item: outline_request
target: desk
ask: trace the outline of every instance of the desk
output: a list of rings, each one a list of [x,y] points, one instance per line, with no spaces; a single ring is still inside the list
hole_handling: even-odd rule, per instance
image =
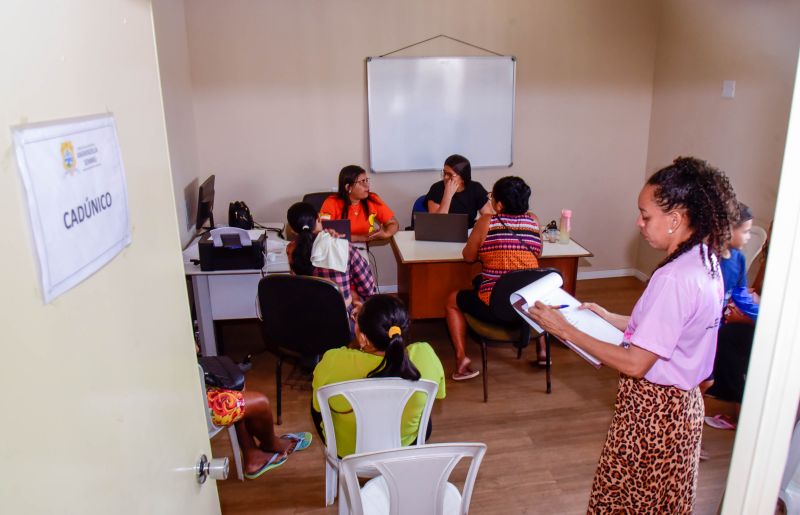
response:
[[[399,231],[392,238],[391,243],[398,265],[398,292],[406,299],[411,319],[440,318],[445,316],[445,304],[448,294],[455,290],[472,288],[472,278],[481,271],[481,262],[465,263],[462,257],[463,243],[415,241],[413,231]],[[579,258],[594,255],[572,239],[568,244],[551,243],[543,242],[543,251],[539,261],[540,267],[552,267],[561,271],[564,282],[564,289],[574,296]]]
[[[198,241],[196,237],[183,252],[185,275],[191,279],[192,291],[198,327],[201,352],[203,356],[212,356],[218,354],[213,321],[239,319],[258,318],[257,290],[260,279],[270,273],[289,273],[288,260],[285,249],[288,242],[278,237],[275,232],[268,231],[265,264],[262,269],[216,271],[206,272],[200,270],[200,265],[190,261],[199,259]],[[272,229],[282,229],[284,224],[278,223],[261,224]],[[251,238],[257,238],[265,229],[249,230]]]

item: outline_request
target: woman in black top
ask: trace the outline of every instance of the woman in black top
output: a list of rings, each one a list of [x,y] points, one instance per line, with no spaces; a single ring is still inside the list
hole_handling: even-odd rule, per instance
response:
[[[480,183],[471,180],[471,166],[469,161],[461,155],[455,154],[447,158],[442,171],[443,180],[432,185],[426,196],[426,204],[429,213],[452,213],[467,214],[470,228],[474,225],[478,214],[489,214],[493,213],[488,197],[488,193]]]

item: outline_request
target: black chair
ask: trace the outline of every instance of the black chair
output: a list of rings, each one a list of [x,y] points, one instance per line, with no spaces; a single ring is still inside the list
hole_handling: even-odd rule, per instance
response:
[[[517,348],[517,360],[521,357],[523,348],[527,346],[531,337],[531,326],[523,320],[510,303],[510,295],[520,289],[552,272],[560,274],[559,270],[552,268],[540,268],[513,271],[502,276],[497,282],[492,290],[489,307],[497,322],[492,323],[481,320],[465,313],[465,317],[469,331],[478,339],[481,349],[484,402],[488,402],[488,369],[487,346],[498,343],[511,343]],[[546,359],[546,393],[551,393],[550,335],[544,332]]]
[[[319,212],[325,200],[331,195],[336,194],[332,192],[314,192],[312,193],[308,193],[303,196],[302,202],[309,203],[314,207],[317,212]]]
[[[282,365],[285,357],[299,362],[311,360],[315,364],[327,350],[347,345],[350,340],[350,324],[344,300],[337,286],[329,280],[313,277],[284,274],[273,274],[261,279],[258,286],[258,298],[261,316],[262,335],[266,348],[277,356],[276,375],[276,396],[277,424],[282,424]]]

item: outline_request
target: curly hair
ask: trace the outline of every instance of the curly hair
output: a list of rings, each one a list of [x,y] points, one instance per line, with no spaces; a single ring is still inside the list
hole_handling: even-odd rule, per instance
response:
[[[508,176],[502,178],[495,182],[492,189],[492,197],[497,201],[503,203],[503,213],[510,215],[518,215],[526,213],[529,208],[529,201],[531,194],[531,189],[522,178],[514,176]]]
[[[692,233],[688,239],[684,241],[655,268],[661,268],[697,245],[705,242],[705,247],[699,246],[701,258],[709,264],[711,277],[719,273],[718,267],[712,255],[718,257],[731,236],[731,226],[739,219],[738,204],[734,191],[725,173],[710,165],[705,161],[692,157],[677,157],[671,165],[654,173],[646,183],[654,187],[654,200],[664,212],[680,208],[685,210]]]

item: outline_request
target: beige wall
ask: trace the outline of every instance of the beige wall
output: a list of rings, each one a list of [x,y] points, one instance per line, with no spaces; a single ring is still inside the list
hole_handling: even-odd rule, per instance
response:
[[[179,228],[182,246],[187,245],[195,233],[194,224],[196,210],[200,171],[198,167],[198,162],[193,104],[185,19],[184,4],[183,0],[154,0],[153,5],[153,15],[157,41],[158,60],[168,138],[170,162],[172,170]]]
[[[670,0],[663,4],[657,56],[647,167],[643,179],[679,155],[694,155],[705,159],[728,173],[739,198],[753,208],[756,223],[766,228],[774,210],[783,154],[800,38],[800,3],[788,0],[757,1],[753,0],[719,0],[699,2],[688,0]],[[662,256],[641,241],[637,268],[650,273]],[[736,93],[733,99],[721,99],[722,80],[736,80]]]
[[[224,220],[228,201],[245,200],[260,220],[284,220],[287,207],[307,192],[333,188],[339,168],[350,163],[368,164],[365,60],[441,33],[518,58],[514,166],[510,169],[479,170],[474,176],[488,188],[499,177],[512,173],[524,177],[534,189],[533,208],[544,222],[557,217],[562,206],[574,209],[574,237],[596,253],[589,270],[633,267],[635,258],[632,204],[645,166],[656,42],[657,5],[649,2],[623,1],[590,2],[575,0],[552,2],[520,0],[480,1],[324,1],[300,0],[268,2],[195,0],[185,5],[200,177],[217,173],[217,219]],[[390,203],[404,227],[409,221],[411,203],[438,179],[436,171],[373,175],[373,189]],[[476,50],[440,39],[397,55],[475,54]],[[381,285],[395,284],[395,262],[386,248],[377,249]],[[181,192],[189,180],[185,176],[175,190]]]

